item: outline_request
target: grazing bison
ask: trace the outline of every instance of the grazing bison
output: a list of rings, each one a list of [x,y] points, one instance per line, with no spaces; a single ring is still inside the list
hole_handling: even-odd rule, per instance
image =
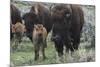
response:
[[[54,5],[51,9],[51,14],[52,18],[53,26],[52,38],[51,38],[54,42],[55,43],[55,47],[58,53],[58,56],[62,56],[63,54],[63,49],[64,45],[66,47],[66,51],[70,51],[69,50],[72,52],[75,50],[77,50],[80,42],[80,38],[81,32],[84,22],[84,15],[82,10],[81,7],[80,7],[77,5],[69,5],[62,4],[58,5]]]
[[[12,32],[14,35],[14,39],[13,37],[15,44],[12,44],[11,46],[15,51],[17,49],[18,45],[22,40],[23,35],[25,31],[25,27],[22,23],[18,22],[14,25],[15,24],[10,25],[12,26],[11,29],[12,27]]]
[[[11,23],[9,24],[11,24],[10,27],[10,38],[12,39],[13,38],[13,34],[11,29],[12,25],[11,27],[12,24],[16,24],[18,22],[22,23],[21,16],[20,17],[20,12],[12,3],[10,6],[10,11],[11,15],[10,19],[11,17]]]
[[[45,53],[45,49],[47,46],[46,40],[47,36],[47,32],[45,26],[44,28],[42,24],[36,24],[38,25],[34,25],[33,34],[32,38],[33,38],[34,47],[35,51],[35,60],[39,59],[39,52],[41,49],[43,58],[44,60],[46,58]]]
[[[50,17],[50,10],[44,5],[40,3],[37,3],[33,5],[28,13],[25,13],[23,16],[23,20],[25,21],[26,31],[27,29],[26,34],[30,39],[32,42],[32,33],[34,25],[35,24],[43,24],[43,25],[47,30],[47,32],[49,32],[52,26],[52,22],[51,24],[50,20],[51,22]]]

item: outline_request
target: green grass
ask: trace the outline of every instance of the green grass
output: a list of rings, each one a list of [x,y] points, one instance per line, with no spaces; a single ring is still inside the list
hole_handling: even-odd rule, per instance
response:
[[[42,64],[40,65],[45,64],[51,64],[64,63],[83,62],[90,61],[88,62],[93,61],[95,61],[95,50],[91,48],[92,49],[88,48],[90,49],[85,48],[86,45],[84,46],[85,43],[81,43],[80,45],[81,45],[79,48],[79,50],[75,52],[71,55],[71,54],[66,53],[66,55],[64,55],[63,62],[59,62],[56,57],[57,57],[56,54],[55,48],[53,42],[48,42],[48,46],[45,51],[45,52],[47,59],[46,60],[42,60],[42,57],[39,57],[41,58],[37,61],[34,61],[34,48],[32,47],[34,47],[32,43],[29,41],[24,41],[26,42],[22,42],[19,46],[18,50],[14,51],[16,52],[11,52],[11,63],[16,66],[32,65],[38,65]],[[87,42],[86,44],[88,44]]]
[[[48,42],[48,47],[47,47],[45,52],[46,54],[46,58],[47,56],[46,60],[42,61],[41,56],[40,59],[38,61],[34,61],[34,51],[33,44],[30,42],[26,43],[28,42],[24,43],[24,42],[19,45],[19,49],[17,51],[13,52],[11,52],[11,62],[13,62],[13,64],[17,66],[18,64],[18,66],[21,65],[31,65],[44,64],[51,64],[56,63],[55,60],[55,50],[53,46],[55,44],[49,43]]]

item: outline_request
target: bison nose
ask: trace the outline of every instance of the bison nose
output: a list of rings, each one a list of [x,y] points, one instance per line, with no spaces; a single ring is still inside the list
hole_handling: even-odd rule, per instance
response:
[[[37,35],[40,37],[43,35],[41,33]]]

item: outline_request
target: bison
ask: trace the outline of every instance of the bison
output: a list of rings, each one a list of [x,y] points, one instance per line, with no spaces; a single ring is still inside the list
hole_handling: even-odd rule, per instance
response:
[[[18,46],[18,44],[22,41],[22,37],[23,37],[25,30],[26,32],[25,28],[24,24],[23,24],[19,22],[18,22],[14,25],[15,24],[10,25],[12,26],[11,29],[14,36],[13,39],[15,43],[16,44],[11,44],[11,47],[14,49],[12,50],[16,50]]]
[[[22,23],[21,15],[19,9],[12,4],[10,6],[11,18],[11,20],[12,24],[16,24],[18,22]]]
[[[43,25],[47,30],[48,33],[51,29],[52,28],[52,24],[50,18],[50,11],[44,4],[40,3],[37,3],[35,4],[31,7],[30,11],[26,13],[23,15],[23,19],[25,23],[26,29],[26,31],[27,29],[26,34],[30,39],[32,42],[32,33],[34,25],[35,24],[43,24]]]
[[[83,11],[81,7],[77,5],[73,5],[69,4],[68,5],[64,4],[60,4],[58,5],[59,4],[52,6],[51,9],[51,13],[53,26],[52,37],[51,39],[54,41],[56,50],[58,52],[58,56],[62,56],[63,55],[63,51],[64,47],[63,49],[64,45],[66,48],[67,53],[69,51],[74,52],[72,51],[78,50],[79,45],[80,41],[81,32],[84,22],[84,15]]]
[[[10,6],[10,11],[11,17],[10,15],[11,23],[9,24],[11,24],[10,26],[10,39],[14,38],[13,37],[13,34],[11,29],[13,28],[11,28],[12,26],[11,25],[13,24],[16,24],[18,22],[22,23],[22,21],[19,9],[12,4]]]
[[[32,40],[33,38],[34,47],[35,51],[34,49],[35,53],[35,60],[39,59],[39,52],[41,49],[43,58],[44,60],[46,58],[45,53],[45,49],[47,46],[46,40],[47,36],[47,32],[45,26],[44,28],[42,24],[36,24],[38,25],[34,25],[33,33]]]

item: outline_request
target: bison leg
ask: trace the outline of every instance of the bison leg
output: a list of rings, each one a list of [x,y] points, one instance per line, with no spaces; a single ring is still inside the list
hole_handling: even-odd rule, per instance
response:
[[[21,32],[16,32],[15,37],[17,39],[18,43],[21,43],[22,41],[23,33]]]
[[[14,36],[14,33],[11,32],[10,35],[10,40],[12,40]]]
[[[47,43],[46,39],[45,39],[43,47],[46,48],[47,48]]]
[[[45,53],[45,49],[44,47],[42,51],[43,55],[43,59],[46,59]]]
[[[66,51],[67,52],[69,53],[69,49],[71,52],[74,52],[74,49],[72,43],[71,45],[71,41],[70,43],[67,42],[65,43]]]
[[[62,42],[55,42],[55,47],[58,54],[57,62],[63,62],[63,48],[64,50],[63,46],[64,46]]]
[[[46,40],[42,43],[44,44],[41,44],[41,50],[42,52],[43,60],[46,59],[45,52],[45,48],[47,47],[47,43]]]
[[[42,52],[43,60],[46,59],[45,53],[45,49],[46,48],[42,47]]]
[[[20,36],[18,36],[17,41],[19,45],[22,41],[22,37]]]
[[[19,42],[18,44],[18,42],[16,38],[15,43],[13,49],[13,50],[17,50]]]
[[[80,41],[80,35],[75,38],[74,39],[73,44],[73,48],[76,50],[78,50],[79,45]]]
[[[34,47],[35,51],[35,56],[34,60],[38,60],[39,58],[39,46],[35,44],[35,49]]]
[[[63,54],[63,43],[61,42],[55,42],[55,46],[57,53],[58,51],[58,55],[60,58]]]
[[[56,50],[58,52],[58,56],[61,57],[63,54],[63,42],[61,36],[57,35],[54,35],[53,33],[52,40],[54,41]]]
[[[26,36],[32,41],[30,42],[33,42],[32,35],[32,33],[30,32],[26,32]]]
[[[69,54],[69,50],[72,52],[74,52],[73,44],[72,43],[72,39],[70,35],[70,34],[69,32],[67,36],[66,37],[68,38],[64,38],[64,41],[63,41],[65,45],[66,49],[66,53],[67,51]]]

